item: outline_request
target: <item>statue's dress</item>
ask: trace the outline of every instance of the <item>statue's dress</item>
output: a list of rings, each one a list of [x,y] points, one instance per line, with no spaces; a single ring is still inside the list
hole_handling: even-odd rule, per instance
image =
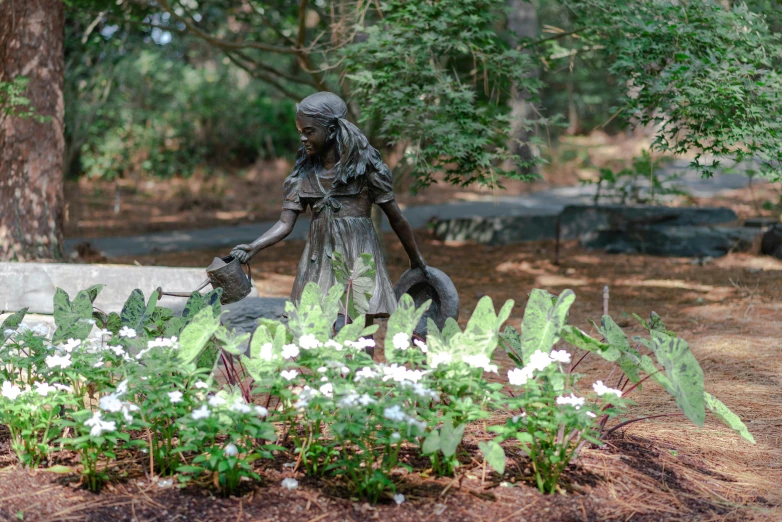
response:
[[[299,263],[291,294],[291,301],[298,303],[305,285],[310,282],[318,283],[324,295],[336,282],[332,262],[332,253],[336,251],[343,255],[350,269],[361,252],[373,255],[377,270],[374,290],[367,315],[374,317],[386,317],[396,309],[396,302],[380,244],[371,220],[371,205],[385,203],[395,199],[391,174],[387,166],[382,163],[377,152],[373,151],[377,156],[376,161],[368,164],[365,173],[341,183],[336,182],[333,177],[318,176],[317,167],[305,169],[291,175],[285,180],[283,208],[303,213],[309,205],[312,212],[312,218],[305,248]]]

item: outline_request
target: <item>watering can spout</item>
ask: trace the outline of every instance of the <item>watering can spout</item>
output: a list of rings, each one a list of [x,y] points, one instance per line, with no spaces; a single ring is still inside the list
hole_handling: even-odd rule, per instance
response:
[[[250,267],[247,263],[247,273],[246,275],[239,260],[230,255],[222,258],[216,257],[206,270],[207,278],[194,292],[201,291],[207,284],[211,284],[214,289],[221,288],[222,292],[220,299],[222,305],[229,304],[241,300],[251,292],[252,282]],[[157,290],[159,294],[178,297],[188,297],[193,293],[179,292],[164,292],[159,286]]]

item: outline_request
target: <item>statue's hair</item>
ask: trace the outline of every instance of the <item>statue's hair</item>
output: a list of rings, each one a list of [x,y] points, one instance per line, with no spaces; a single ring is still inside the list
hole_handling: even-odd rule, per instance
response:
[[[334,185],[345,184],[352,179],[365,175],[368,165],[380,170],[382,162],[379,152],[370,145],[365,135],[353,124],[346,119],[347,113],[347,106],[343,100],[335,94],[330,92],[318,92],[303,99],[297,106],[297,113],[315,119],[317,123],[327,130],[331,127],[335,128],[338,155],[337,162],[334,168]],[[305,169],[314,165],[317,160],[308,156],[302,144],[297,152],[293,175],[298,177]]]

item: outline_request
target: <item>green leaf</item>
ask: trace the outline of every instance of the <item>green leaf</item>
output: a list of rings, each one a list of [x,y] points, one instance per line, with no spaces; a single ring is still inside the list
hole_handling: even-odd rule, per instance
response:
[[[8,337],[5,333],[6,330],[14,330],[14,331],[18,328],[27,312],[28,308],[26,307],[17,312],[10,315],[5,319],[0,327],[0,330],[2,330],[4,335],[4,339],[7,339]]]
[[[743,438],[754,444],[756,441],[742,420],[725,405],[708,392],[704,392],[704,396],[706,407],[726,425],[738,433]]]
[[[433,428],[424,440],[422,447],[422,453],[425,455],[431,454],[437,452],[440,448],[440,438],[439,431]]]
[[[413,299],[410,295],[405,294],[400,297],[396,310],[392,313],[387,322],[387,329],[385,339],[386,352],[385,350],[386,359],[390,362],[399,362],[400,358],[400,351],[393,348],[393,337],[399,333],[405,333],[409,339],[412,339],[414,331],[423,316],[432,304],[430,299],[417,308]]]
[[[179,354],[180,359],[185,363],[190,363],[196,360],[201,354],[207,343],[220,325],[220,321],[219,316],[215,317],[212,308],[205,308],[198,312],[191,322],[182,330],[179,340],[180,347]]]
[[[600,342],[574,326],[566,325],[560,331],[561,337],[570,344],[580,349],[598,354],[605,359],[611,362],[615,362],[621,357],[621,352],[614,346]]]
[[[458,446],[461,442],[465,431],[466,424],[462,424],[454,428],[451,418],[446,418],[440,431],[440,448],[443,454],[447,458],[449,458],[455,454]]]
[[[345,288],[346,293],[343,299],[343,310],[346,309],[350,318],[354,319],[360,315],[366,314],[369,310],[369,304],[375,287],[376,267],[373,257],[368,253],[362,253],[354,260],[352,268],[348,269],[346,261],[340,252],[333,252],[332,257],[332,264],[337,282]]]
[[[92,329],[95,321],[92,317],[93,307],[87,291],[80,291],[72,302],[69,301],[67,294],[63,290],[58,288],[55,294],[54,301],[54,317],[57,328],[52,338],[53,343],[60,342],[69,338],[74,338],[83,340],[88,336]]]
[[[108,316],[106,323],[106,328],[116,335],[122,327],[122,321],[120,315],[115,312],[111,312]]]
[[[575,298],[575,294],[570,290],[563,291],[553,305],[550,293],[539,289],[533,289],[527,304],[522,322],[521,343],[521,358],[526,364],[529,360],[529,356],[537,350],[548,354],[559,339],[560,331],[566,323],[568,311]]]
[[[140,289],[134,289],[124,304],[120,314],[123,325],[138,331],[140,331],[143,324],[142,321],[146,308],[144,295]]]
[[[503,447],[496,441],[492,440],[487,442],[481,441],[477,444],[483,455],[486,462],[498,473],[502,475],[504,473],[506,462],[506,458]]]
[[[683,339],[672,337],[658,330],[650,330],[658,362],[664,366],[666,375],[673,385],[674,396],[679,407],[689,419],[699,426],[703,426],[705,416],[704,387],[704,377],[703,372],[698,362]]]
[[[85,290],[85,291],[93,304],[98,295],[105,286],[105,285],[101,284],[97,284],[91,286]]]
[[[68,466],[62,465],[56,465],[46,468],[42,468],[41,471],[54,473],[61,474],[65,474],[74,473],[76,470]]]

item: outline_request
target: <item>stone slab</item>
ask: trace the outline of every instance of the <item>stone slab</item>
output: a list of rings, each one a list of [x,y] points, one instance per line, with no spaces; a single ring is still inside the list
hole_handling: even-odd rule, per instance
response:
[[[665,227],[657,226],[629,230],[604,230],[585,235],[580,242],[585,248],[600,249],[610,253],[643,254],[668,257],[720,257],[732,252],[743,252],[756,250],[763,231],[759,229],[736,227],[715,227],[693,226]]]
[[[738,220],[736,213],[729,208],[717,207],[704,207],[700,208],[688,207],[636,206],[608,205],[607,206],[571,205],[564,208],[560,216],[560,238],[565,240],[582,238],[586,235],[601,231],[626,231],[631,229],[655,226],[675,227],[696,226],[712,226],[730,224]]]
[[[436,238],[445,241],[471,241],[483,244],[496,245],[503,245],[535,240],[554,239],[556,235],[557,215],[538,215],[508,216],[490,218],[476,217],[439,220],[433,222],[433,230]]]
[[[95,302],[95,306],[107,313],[120,311],[126,299],[134,289],[140,288],[147,298],[157,287],[162,287],[164,291],[189,292],[198,287],[206,278],[205,269],[191,268],[98,264],[26,263],[0,262],[0,310],[13,311],[28,307],[30,313],[53,314],[53,298],[56,288],[60,287],[73,298],[78,291],[99,283],[105,285]],[[182,306],[186,298],[163,296],[159,302],[161,306],[171,307]],[[250,296],[258,296],[254,285]]]

